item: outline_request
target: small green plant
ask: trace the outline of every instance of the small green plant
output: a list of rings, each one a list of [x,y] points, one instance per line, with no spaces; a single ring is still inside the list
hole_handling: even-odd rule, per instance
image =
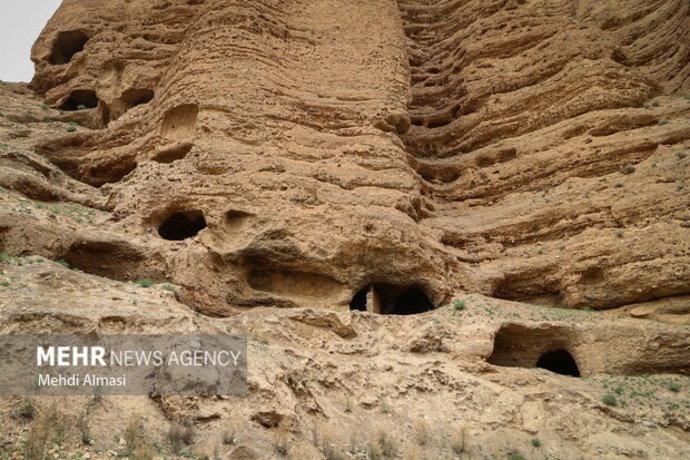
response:
[[[657,125],[660,126],[668,125],[671,122],[667,120],[658,120]]]
[[[175,287],[170,283],[165,282],[160,286],[165,290],[170,292],[174,292],[175,291]]]
[[[670,382],[667,386],[668,389],[673,392],[678,392],[681,390],[681,386],[679,383],[675,382]]]
[[[51,428],[47,417],[41,417],[32,424],[23,447],[24,458],[28,460],[43,460],[46,458],[47,450],[47,446],[50,435]]]
[[[31,420],[35,418],[37,412],[35,405],[33,401],[30,397],[24,397],[19,406],[14,410],[12,414],[14,418],[20,419]]]
[[[530,442],[532,446],[536,448],[540,448],[542,446],[542,442],[541,440],[537,438],[533,438]]]
[[[0,150],[5,150],[9,147],[8,144],[2,143],[0,143]]]
[[[524,456],[518,452],[512,452],[508,454],[508,459],[511,460],[526,460]]]
[[[378,444],[380,448],[381,453],[384,458],[396,458],[398,454],[398,447],[397,443],[394,438],[390,437],[385,431],[380,431],[378,435]]]
[[[384,414],[388,414],[391,413],[391,408],[387,401],[388,400],[383,399],[380,404],[380,412]]]
[[[628,163],[620,167],[620,170],[621,174],[628,175],[634,173],[636,169],[635,168],[633,165]]]
[[[69,263],[65,260],[63,259],[59,259],[55,261],[57,264],[61,265],[66,268],[71,268]]]
[[[464,300],[455,300],[453,303],[453,307],[454,311],[462,311],[466,309],[466,304]]]
[[[82,444],[87,445],[91,444],[92,440],[90,433],[88,414],[84,411],[80,416],[78,420],[77,425],[80,435],[80,439]]]
[[[616,398],[614,394],[610,393],[606,393],[602,398],[602,402],[608,406],[617,406],[618,404],[617,398]]]
[[[140,278],[142,279],[138,279],[133,282],[134,284],[140,287],[147,288],[154,286],[156,282],[148,278]]]
[[[415,421],[414,428],[415,434],[415,438],[418,444],[422,446],[428,444],[430,437],[430,432],[429,427],[427,423],[424,419],[420,418]]]
[[[462,455],[466,451],[467,447],[467,437],[468,437],[466,425],[462,425],[457,429],[455,430],[451,436],[450,445],[452,452],[456,455]]]
[[[676,151],[676,155],[678,159],[683,159],[687,157],[687,155],[686,153],[682,151],[678,151],[677,153]]]
[[[174,453],[178,454],[183,451],[184,446],[188,446],[192,444],[194,436],[194,428],[190,420],[182,423],[174,423],[170,428],[167,435],[167,438],[171,448]]]
[[[124,435],[126,454],[130,454],[136,451],[137,449],[145,444],[143,419],[138,415],[134,415],[129,421],[124,433]]]
[[[66,129],[66,131],[72,133],[72,132],[76,132],[77,130],[78,129],[74,126],[68,126]]]
[[[348,398],[347,400],[346,398],[344,412],[347,413],[351,413],[353,409],[353,404],[352,400]]]
[[[57,409],[57,403],[53,403],[46,415],[47,422],[52,429],[53,433],[53,442],[59,446],[63,443],[67,435],[69,428],[65,419],[65,416]]]

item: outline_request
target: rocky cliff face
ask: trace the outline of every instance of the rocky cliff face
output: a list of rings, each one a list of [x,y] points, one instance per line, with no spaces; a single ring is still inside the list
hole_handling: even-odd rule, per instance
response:
[[[3,330],[241,330],[256,338],[250,397],[241,401],[143,401],[153,425],[184,416],[203,423],[199,450],[211,452],[218,440],[212,436],[234,417],[248,425],[244,446],[223,446],[222,455],[245,448],[262,458],[272,455],[275,426],[299,446],[313,424],[331,420],[339,450],[354,425],[364,418],[413,430],[419,418],[438,430],[434,445],[415,445],[421,458],[504,454],[515,449],[564,458],[598,455],[684,456],[688,442],[687,377],[670,376],[651,383],[640,377],[628,392],[631,405],[612,409],[599,403],[601,389],[623,386],[624,374],[690,373],[690,61],[690,4],[685,0],[602,1],[592,0],[317,0],[165,0],[65,0],[32,48],[36,75],[29,86],[1,86],[0,249],[5,255]],[[530,369],[556,349],[568,350],[585,382]],[[462,420],[468,447],[455,453],[445,426]],[[174,285],[174,294],[135,288],[125,282],[145,278]],[[292,456],[326,455],[321,441]],[[527,445],[536,436],[549,437],[551,451]],[[112,401],[110,412],[129,411],[132,403]],[[665,392],[657,407],[648,388],[648,384]],[[486,430],[503,433],[504,441],[494,445]],[[665,387],[681,381],[682,399]],[[447,306],[463,297],[466,311]],[[56,259],[83,274],[48,262]],[[634,392],[650,399],[633,404]],[[647,426],[625,425],[643,417]],[[345,399],[357,409],[342,412]]]

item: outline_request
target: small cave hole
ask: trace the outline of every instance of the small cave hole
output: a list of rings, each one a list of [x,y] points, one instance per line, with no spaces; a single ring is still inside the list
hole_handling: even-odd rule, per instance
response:
[[[158,232],[161,237],[167,240],[179,241],[194,237],[202,230],[208,226],[202,212],[198,210],[190,210],[174,213],[167,217],[159,226]]]
[[[541,355],[536,363],[536,367],[544,369],[558,374],[576,377],[580,377],[580,372],[575,360],[569,352],[563,349],[557,349],[559,350],[549,351]]]
[[[369,286],[361,289],[356,292],[353,297],[349,304],[350,310],[355,311],[367,311],[367,297],[370,290]]]
[[[85,33],[79,30],[59,32],[52,46],[51,53],[48,60],[50,64],[57,65],[61,65],[70,62],[74,55],[79,52],[83,51],[85,44],[88,42],[89,38]]]
[[[353,296],[349,304],[350,310],[359,311],[370,311],[368,312],[390,315],[409,315],[422,313],[433,310],[435,307],[425,292],[420,288],[416,286],[399,286],[382,283],[377,283],[363,288],[357,291]]]
[[[60,105],[59,109],[63,111],[72,111],[97,108],[99,100],[95,91],[91,90],[75,90],[70,93],[68,98]]]
[[[395,300],[391,314],[404,315],[417,314],[435,309],[433,305],[426,294],[422,290],[417,287],[412,287],[404,292]]]

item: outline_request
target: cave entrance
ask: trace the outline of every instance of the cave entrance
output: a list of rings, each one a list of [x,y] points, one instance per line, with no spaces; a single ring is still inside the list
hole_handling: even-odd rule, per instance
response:
[[[99,104],[99,100],[95,91],[91,90],[75,90],[70,93],[68,98],[60,105],[59,109],[65,111],[72,111],[96,108]]]
[[[580,377],[580,372],[576,362],[572,355],[567,351],[563,349],[557,349],[559,350],[550,351],[543,353],[539,358],[535,366],[558,374],[576,377]]]
[[[89,39],[87,35],[81,31],[77,30],[59,32],[52,46],[50,55],[48,59],[49,63],[55,65],[61,65],[70,62],[74,55],[79,52],[83,51],[85,45]]]
[[[357,311],[370,311],[368,312],[390,315],[407,315],[423,313],[434,309],[435,307],[423,289],[417,286],[400,286],[383,283],[377,283],[365,287],[359,290],[354,294],[350,303],[350,310]]]
[[[173,240],[178,241],[194,237],[202,230],[208,226],[202,212],[198,210],[189,210],[175,213],[167,217],[159,226],[158,232],[161,237],[167,240]]]
[[[355,293],[349,305],[351,310],[356,311],[367,311],[367,298],[370,291],[370,286],[366,286]]]

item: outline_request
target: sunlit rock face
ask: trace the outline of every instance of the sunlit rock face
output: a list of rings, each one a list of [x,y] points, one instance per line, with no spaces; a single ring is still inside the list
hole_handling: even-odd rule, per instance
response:
[[[184,298],[202,312],[221,316],[241,308],[266,305],[348,309],[358,292],[377,284],[418,291],[423,303],[438,307],[457,289],[553,306],[607,308],[690,294],[689,215],[687,203],[688,159],[679,154],[690,147],[690,47],[687,0],[619,2],[615,9],[593,1],[462,1],[428,2],[407,0],[251,1],[65,1],[42,33],[31,52],[37,71],[31,86],[49,103],[89,128],[43,144],[39,152],[73,178],[85,184],[112,216],[98,234],[76,235],[64,245],[81,260],[97,259],[101,246],[125,235],[139,256],[117,268],[118,250],[114,251],[112,271],[163,277],[181,285]]]

